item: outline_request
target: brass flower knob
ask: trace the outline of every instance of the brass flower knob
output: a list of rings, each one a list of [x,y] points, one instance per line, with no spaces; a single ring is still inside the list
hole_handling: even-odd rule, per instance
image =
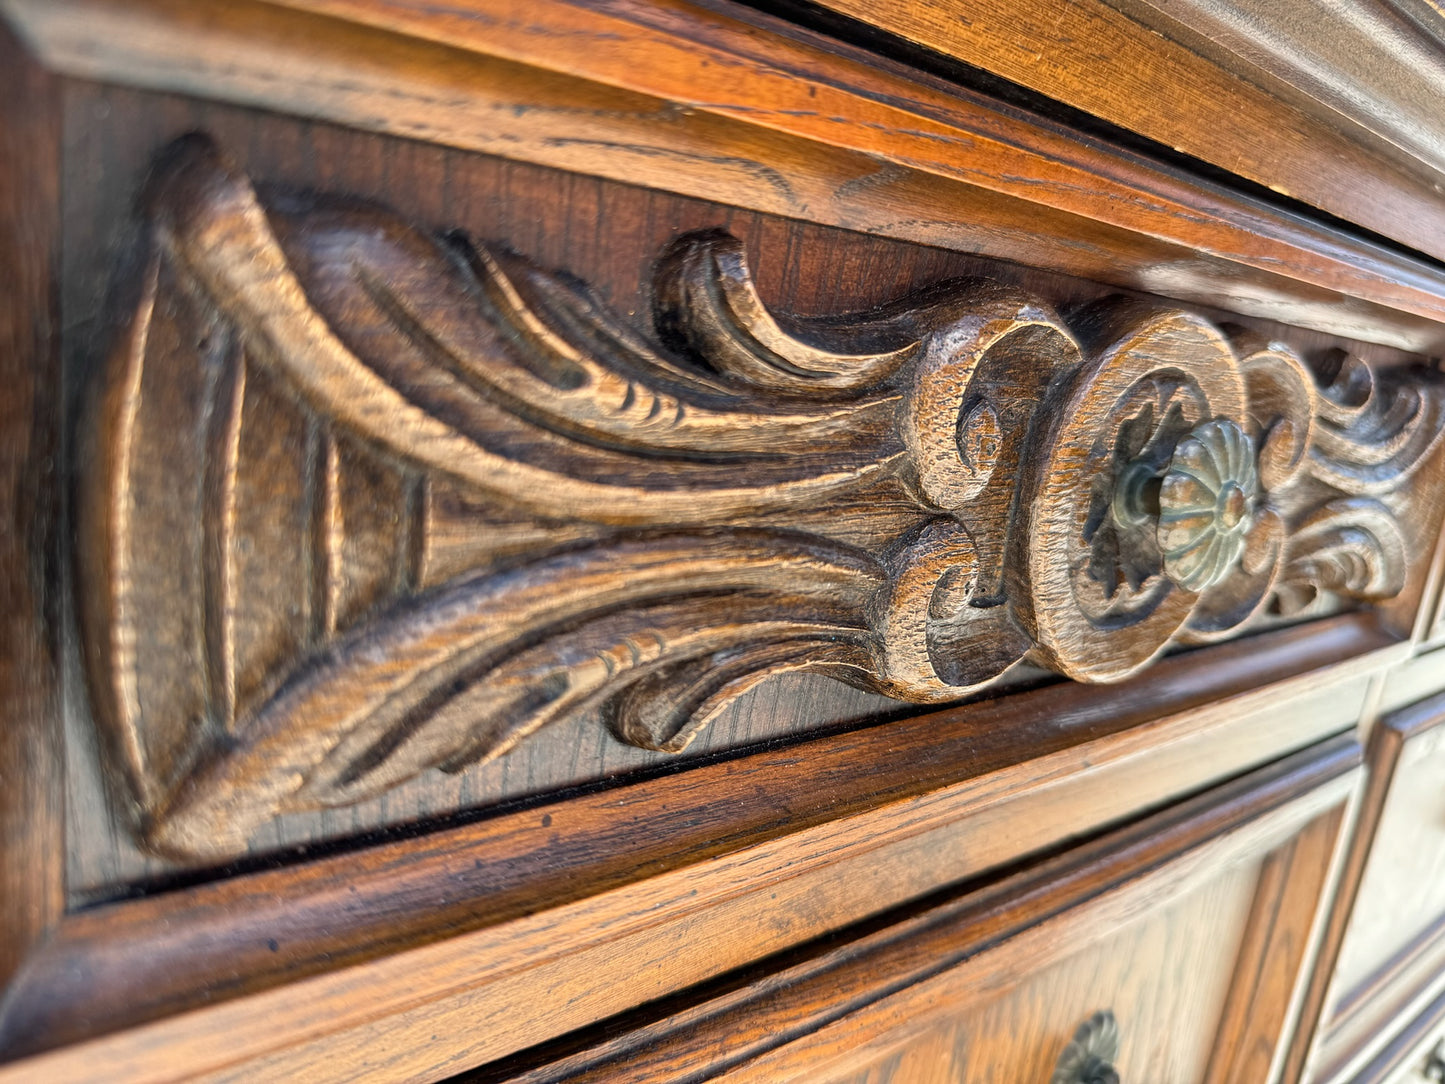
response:
[[[1118,1056],[1120,1037],[1119,1025],[1112,1011],[1105,1010],[1094,1013],[1078,1027],[1073,1038],[1061,1053],[1049,1084],[1120,1084],[1120,1077],[1113,1064]]]
[[[1199,424],[1178,443],[1160,483],[1157,535],[1168,577],[1188,590],[1199,592],[1223,581],[1237,564],[1245,548],[1260,489],[1255,450],[1251,438],[1234,422],[1220,418]]]

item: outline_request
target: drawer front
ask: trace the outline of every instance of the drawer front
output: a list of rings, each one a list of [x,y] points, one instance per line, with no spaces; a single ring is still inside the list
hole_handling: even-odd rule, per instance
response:
[[[700,995],[689,1008],[511,1077],[516,1083],[685,1080],[867,1082],[1050,1081],[1072,1041],[1075,1061],[1108,1060],[1124,1080],[1163,1084],[1196,1082],[1258,1084],[1278,1078],[1292,1029],[1303,965],[1316,939],[1321,897],[1332,867],[1346,800],[1356,781],[1356,745],[1343,737],[1296,755],[1005,879],[848,940],[784,969]],[[530,1063],[547,1061],[541,1049]]]

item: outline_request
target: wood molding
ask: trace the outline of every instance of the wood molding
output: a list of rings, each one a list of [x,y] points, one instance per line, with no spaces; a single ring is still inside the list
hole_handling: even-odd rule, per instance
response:
[[[1445,173],[1445,136],[1431,107],[1445,74],[1439,44],[1445,37],[1440,11],[1427,0],[1385,0],[1377,4],[1341,7],[1324,0],[1203,0],[1169,4],[1148,0],[1117,0],[1113,5],[1143,24],[1152,26],[1220,67],[1233,69],[1243,78],[1297,102],[1322,122],[1357,126],[1376,136],[1381,154],[1418,173]]]
[[[798,846],[769,860],[750,847],[620,892],[604,892],[503,925],[382,956],[247,996],[200,1004],[194,995],[182,1002],[189,1011],[0,1066],[0,1081],[77,1079],[102,1062],[113,1081],[148,1079],[153,1051],[164,1046],[175,1073],[250,1080],[351,1079],[363,1060],[373,1073],[435,1079],[525,1048],[753,960],[760,948],[751,938],[797,916],[819,916],[821,901],[841,884],[882,894],[907,873],[938,865],[920,858],[946,842],[928,839],[922,851],[884,854],[871,827],[855,840],[850,826],[834,820],[793,838]],[[1341,801],[1354,784],[1358,748],[1342,736],[1130,825],[1001,885],[988,895],[1010,930],[1031,924],[1035,911],[1077,899],[1081,883],[1089,892],[1108,888],[1120,867],[1153,868],[1187,838],[1201,849],[1173,868],[1164,893],[1185,891],[1242,853],[1258,853]],[[1160,903],[1160,884],[1117,896],[1109,913],[1124,915]],[[900,828],[918,834],[930,820],[930,814],[899,804]],[[119,995],[133,998],[146,989],[134,969],[122,969]],[[181,930],[165,931],[156,913],[130,928],[163,933],[174,948]],[[1019,786],[1035,792],[1040,765],[1020,765]],[[140,951],[132,957],[162,982],[167,968]],[[1061,947],[1045,926],[1033,945],[1055,954]],[[124,955],[138,949],[114,928],[109,942]],[[60,1008],[73,1017],[82,1002],[57,990]],[[214,934],[196,930],[187,947],[215,946]],[[463,851],[451,880],[453,896],[464,895],[453,878],[472,863]],[[361,909],[351,903],[325,912],[329,921]],[[976,841],[1000,837],[999,826],[984,824]],[[566,997],[541,997],[538,992],[566,988]],[[403,904],[390,913],[400,921],[412,910]],[[937,969],[935,954],[922,953],[927,967]],[[264,887],[217,885],[224,892]],[[918,886],[905,886],[900,902],[912,897]],[[1057,876],[1065,867],[1077,873],[1073,881]],[[971,847],[954,845],[950,853],[967,854]],[[245,913],[233,904],[220,914]],[[1020,883],[1036,889],[1021,898]],[[35,1036],[33,1020],[21,1033]],[[1091,925],[1096,935],[1110,924]]]
[[[922,1029],[928,1021],[994,998],[1020,977],[1076,951],[1115,928],[1123,916],[1160,908],[1223,869],[1249,848],[1272,851],[1268,861],[1296,879],[1307,913],[1289,917],[1292,930],[1308,929],[1353,773],[1359,748],[1344,736],[1221,789],[1208,793],[972,895],[934,907],[882,930],[818,949],[811,958],[770,974],[747,977],[691,1005],[676,1005],[666,1017],[572,1040],[582,1050],[547,1050],[489,1070],[490,1079],[515,1084],[629,1082],[683,1079],[706,1072],[708,1079],[775,1081],[807,1079],[880,1032]],[[1257,993],[1257,980],[1297,982],[1299,944],[1273,960],[1261,955],[1272,946],[1246,940],[1221,1024],[1221,1042],[1254,1039],[1268,1059],[1280,1037],[1280,1020],[1241,1020],[1240,1011]],[[1279,880],[1272,869],[1261,882],[1249,936],[1266,935],[1272,916],[1264,911]],[[1215,1063],[1206,1079],[1244,1084],[1262,1079],[1244,1066]],[[1107,900],[1113,922],[1087,921],[1076,910],[1087,899]],[[1184,855],[1191,847],[1213,849],[1215,862]]]
[[[4,27],[0,31],[0,208],[0,352],[0,598],[0,878],[0,992],[63,912],[63,760],[55,619],[58,610],[56,542],[59,507],[59,398],[54,374],[58,366],[59,325],[55,287],[59,220],[60,118],[57,82],[36,66]]]
[[[1251,199],[980,95],[740,8],[713,11],[680,1],[599,7],[556,1],[469,6],[465,11],[335,4],[336,18],[256,2],[194,3],[189,0],[6,1],[3,9],[45,64],[66,75],[218,99],[605,177],[756,210],[1044,267],[1118,286],[1431,354],[1445,353],[1445,273],[1427,263]]]
[[[1164,659],[1143,679],[1107,687],[1067,683],[691,767],[688,771],[553,800],[405,840],[160,892],[71,915],[18,981],[0,1027],[0,1049],[13,1056],[112,1034],[121,1048],[143,1052],[147,1033],[171,1036],[205,1059],[235,1060],[305,1041],[322,1019],[330,1029],[366,1019],[383,1001],[403,1009],[420,989],[456,1011],[486,1014],[506,1023],[485,1037],[486,1058],[497,1057],[938,889],[1104,828],[1341,732],[1357,720],[1369,681],[1408,651],[1360,614],[1315,622]],[[516,994],[519,984],[545,984],[587,974],[570,998],[541,1012]],[[307,1013],[293,1017],[286,984],[314,978],[331,992],[300,996]],[[586,962],[599,928],[614,968],[589,973]],[[352,999],[357,967],[373,968],[365,1000]],[[675,955],[679,938],[707,942],[710,952]]]
[[[1344,802],[1269,855],[1264,862],[1234,976],[1214,1044],[1214,1053],[1205,1079],[1211,1084],[1248,1084],[1255,1081],[1279,1081],[1291,1047],[1296,1018],[1310,975],[1309,968],[1328,909],[1328,889],[1341,843],[1341,825],[1348,822]]]
[[[1434,73],[1441,69],[1438,48],[1418,24],[1384,3],[1351,9],[1312,0],[1264,3],[1253,0],[1191,0],[1168,4],[1145,0],[1087,0],[1061,10],[1044,0],[992,0],[972,6],[965,20],[941,0],[905,3],[871,0],[820,0],[820,6],[999,76],[1398,241],[1440,258],[1445,248],[1418,223],[1438,218],[1442,156]],[[355,0],[302,1],[308,6],[333,11],[375,6],[415,16],[422,5],[395,0],[377,6]],[[1323,64],[1317,52],[1326,42],[1330,51]]]
[[[1442,1030],[1445,1026],[1445,991],[1426,1006],[1352,1077],[1351,1084],[1410,1084],[1409,1078],[1400,1076],[1399,1071],[1409,1062],[1416,1059],[1421,1066],[1417,1080],[1428,1080],[1423,1074],[1423,1064],[1431,1050],[1431,1040],[1445,1041]]]
[[[242,852],[253,830],[281,812],[360,802],[434,766],[452,770],[505,753],[542,725],[600,705],[620,741],[675,752],[735,697],[773,672],[814,670],[911,703],[943,702],[979,692],[1025,663],[1090,683],[1126,679],[1177,643],[1210,643],[1257,627],[1270,613],[1299,617],[1399,595],[1411,571],[1408,520],[1433,523],[1434,502],[1410,480],[1441,442],[1442,394],[1423,370],[1380,377],[1353,355],[1336,356],[1321,382],[1286,345],[1226,334],[1193,313],[1115,300],[1063,321],[1044,301],[990,282],[947,282],[874,312],[814,319],[800,332],[785,330],[760,304],[739,244],[723,233],[688,234],[660,257],[654,293],[658,348],[600,307],[583,285],[457,235],[436,241],[381,207],[321,196],[257,191],[199,136],[168,150],[145,195],[148,249],[82,452],[81,595],[94,702],[150,845],[162,851],[220,856]]]
[[[1409,741],[1445,725],[1445,695],[1437,695],[1388,714],[1373,728],[1367,752],[1367,783],[1322,950],[1309,991],[1304,1018],[1305,1027],[1292,1054],[1292,1065],[1308,1065],[1311,1079],[1327,1082],[1342,1080],[1360,1071],[1361,1063],[1375,1056],[1382,1043],[1389,1043],[1391,1022],[1405,1016],[1440,991],[1441,964],[1445,961],[1445,916],[1439,917],[1349,988],[1343,988],[1335,973],[1391,790]]]

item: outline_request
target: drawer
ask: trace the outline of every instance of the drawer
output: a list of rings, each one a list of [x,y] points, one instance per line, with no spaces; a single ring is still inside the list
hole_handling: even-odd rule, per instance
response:
[[[1399,1022],[1414,1019],[1445,987],[1445,697],[1437,696],[1386,717],[1372,735],[1369,772],[1372,780],[1362,814],[1353,864],[1358,870],[1358,885],[1338,954],[1313,1079],[1323,1081],[1352,1078],[1399,1029]]]
[[[1356,746],[1342,737],[1227,784],[1024,871],[846,940],[816,947],[812,957],[697,994],[691,1006],[613,1037],[573,1036],[571,1054],[550,1062],[547,1048],[484,1078],[518,1082],[683,1080],[867,1082],[1048,1081],[1071,1043],[1111,1062],[1125,1081],[1173,1084],[1201,1081],[1258,1084],[1277,1077],[1286,1055],[1302,968],[1309,954],[1349,792],[1355,781]]]

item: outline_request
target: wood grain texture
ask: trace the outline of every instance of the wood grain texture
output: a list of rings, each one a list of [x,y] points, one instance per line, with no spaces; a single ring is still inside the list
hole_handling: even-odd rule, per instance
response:
[[[1248,863],[1221,872],[1214,881],[1118,928],[1102,939],[1079,938],[1078,952],[999,984],[993,998],[972,998],[949,1015],[946,1002],[922,1028],[900,1019],[894,1033],[872,1037],[859,1052],[834,1061],[817,1074],[797,1077],[835,1084],[957,1084],[974,1081],[1107,1081],[1081,1047],[1065,1064],[1075,1024],[1092,1017],[1093,1006],[1105,1003],[1118,1023],[1117,1054],[1105,1059],[1122,1080],[1155,1080],[1191,1084],[1200,1080],[1229,980],[1233,952],[1248,917],[1257,864]],[[1095,1069],[1090,1075],[1058,1075],[1082,1067]]]
[[[760,489],[735,462],[754,463],[780,504],[741,515],[759,533],[803,530],[850,555],[865,552],[889,577],[889,592],[867,580],[867,604],[827,580],[834,550],[805,539],[792,551],[809,577],[758,601],[780,569],[771,550],[744,561],[747,598],[720,603],[709,591],[701,611],[666,602],[618,615],[587,606],[580,621],[627,649],[603,653],[594,670],[633,665],[636,646],[657,629],[721,662],[763,627],[785,638],[725,677],[746,684],[752,668],[790,670],[813,656],[788,654],[799,631],[808,649],[853,649],[852,632],[872,637],[861,662],[832,662],[929,700],[974,687],[958,662],[929,648],[942,602],[972,604],[1022,588],[1037,569],[1014,560],[1026,533],[910,535],[987,568],[962,590],[961,575],[933,584],[890,543],[918,518],[978,507],[979,521],[999,522],[1014,497],[999,468],[1043,442],[1032,442],[1025,411],[1036,398],[1064,403],[1061,418],[1107,415],[1107,396],[1089,399],[1090,379],[1056,385],[1038,377],[1037,353],[1000,351],[978,402],[958,401],[975,388],[946,386],[935,401],[905,378],[951,376],[914,343],[942,338],[917,300],[873,325],[840,327],[835,314],[928,286],[983,260],[835,234],[822,256],[809,247],[823,232],[737,213],[736,243],[693,231],[730,225],[723,206],[661,199],[575,174],[502,166],[431,148],[312,128],[295,120],[242,118],[236,109],[69,83],[65,200],[83,213],[61,225],[53,194],[36,220],[66,246],[67,299],[82,298],[109,273],[106,247],[141,158],[175,134],[215,120],[226,144],[243,132],[238,151],[262,185],[257,200],[303,294],[303,324],[326,332],[442,421],[440,452],[359,413],[355,395],[322,404],[316,386],[298,388],[274,290],[257,309],[224,309],[228,272],[266,270],[261,260],[208,263],[192,217],[167,203],[164,174],[153,189],[154,276],[134,279],[148,350],[200,361],[197,374],[148,384],[131,370],[136,396],[115,395],[113,415],[157,413],[129,434],[122,466],[99,479],[126,478],[128,498],[98,486],[108,514],[139,540],[114,597],[139,635],[100,636],[146,675],[149,704],[179,690],[177,715],[138,711],[157,722],[157,734],[117,736],[115,761],[134,765],[134,801],[167,812],[176,780],[186,778],[192,741],[220,749],[223,760],[290,680],[290,667],[322,665],[310,654],[375,631],[375,620],[398,602],[595,544],[597,530],[626,533],[647,561],[659,555],[654,506],[679,499],[656,491]],[[96,1075],[96,1066],[119,1080],[158,1072],[253,1080],[366,1075],[434,1078],[544,1042],[1178,800],[1338,729],[1359,715],[1367,685],[1406,649],[1364,617],[1264,635],[1160,663],[1147,681],[1126,682],[1116,693],[1060,686],[602,787],[603,762],[566,745],[580,726],[524,764],[554,763],[507,794],[555,790],[559,778],[594,785],[375,847],[358,840],[346,814],[288,813],[301,821],[300,837],[269,823],[245,842],[260,853],[297,838],[350,840],[318,862],[287,853],[280,868],[206,867],[211,858],[147,867],[191,874],[69,916],[27,955],[0,1017],[5,1055],[40,1055],[0,1071],[14,1078]],[[761,124],[604,81],[642,79],[608,56],[594,74],[532,71],[509,56],[429,43],[393,29],[347,27],[343,20],[240,6],[222,27],[255,29],[254,51],[231,57],[234,83],[269,105],[298,99],[286,79],[260,80],[271,45],[313,55],[320,110],[375,106],[377,86],[415,96],[396,112],[361,122],[395,131],[424,120],[426,91],[453,90],[444,125],[482,101],[495,110],[443,137],[466,147],[493,139],[492,150],[724,198],[736,177],[741,203],[1021,258],[1212,303],[1209,312],[1169,307],[1119,325],[1079,311],[1104,292],[1036,270],[1002,269],[1011,278],[987,296],[1023,296],[1007,336],[1035,349],[1044,334],[1078,341],[1080,367],[1108,355],[1161,354],[1176,368],[1221,321],[1217,305],[1299,319],[1419,349],[1437,342],[1434,320],[1409,316],[1408,306],[1436,304],[1428,269],[1339,233],[1264,215],[1262,229],[1298,227],[1285,244],[1255,246],[1233,214],[1259,208],[1181,182],[1173,211],[1152,215],[1086,192],[1090,163],[1039,183],[1043,176],[1041,142],[1029,159],[1041,168],[1009,177],[1007,153],[989,160],[987,185],[966,180],[967,156],[915,170],[907,158],[928,143],[833,141],[816,118]],[[1416,477],[1438,476],[1427,409],[1411,423],[1408,396],[1392,397],[1399,373],[1328,354],[1328,342],[1289,331],[1259,343],[1232,334],[1208,375],[1200,375],[1197,401],[1165,391],[1155,408],[1156,433],[1128,400],[1115,440],[1045,425],[1105,468],[1068,475],[1058,536],[1077,542],[1081,491],[1085,522],[1136,481],[1089,557],[1092,582],[1132,594],[1131,573],[1193,589],[1273,551],[1222,552],[1240,522],[1255,522],[1251,496],[1312,476],[1299,504],[1280,517],[1313,543],[1269,568],[1293,570],[1298,593],[1275,592],[1278,581],[1232,592],[1171,643],[1202,643],[1228,633],[1273,593],[1287,605],[1309,606],[1311,589],[1339,587],[1342,595],[1385,596],[1403,584],[1398,607],[1414,607],[1437,507],[1398,492],[1370,509],[1403,460],[1422,460]],[[992,930],[1011,945],[969,974],[984,993],[974,1010],[993,1043],[912,1047],[894,1076],[937,1056],[982,1067],[1045,1064],[1092,998],[1065,1002],[1107,972],[1163,1020],[1170,996],[1196,1007],[1188,1038],[1154,1030],[1157,1051],[1134,1055],[1155,1068],[1192,1065],[1221,1004],[1237,1062],[1216,1062],[1218,1078],[1248,1080],[1271,1065],[1289,1016],[1322,858],[1338,823],[1341,775],[1320,803],[1286,816],[1260,805],[1179,861],[1165,846],[1180,841],[1159,816],[1134,841],[1136,895],[1105,889],[1081,903],[1058,893]],[[473,695],[517,711],[477,740],[454,731],[409,750],[388,744],[406,728],[380,721],[298,804],[369,798],[381,811],[374,823],[400,824],[417,818],[386,790],[411,768],[522,747],[508,744],[551,716],[535,702],[555,692],[554,672],[580,672],[590,647],[523,633],[513,655]],[[843,475],[887,456],[906,458],[904,500],[848,518],[823,500],[813,513],[790,487],[837,463]],[[1064,609],[1032,600],[1019,624],[1035,659],[1080,676],[1118,676],[1138,661],[1049,626]],[[660,371],[690,392],[684,426],[601,411],[581,387],[617,393],[611,403]],[[535,454],[548,470],[623,489],[641,449],[687,486],[632,485],[626,505],[532,486]],[[613,714],[632,741],[680,745],[692,732],[658,707],[686,700],[675,685]],[[458,327],[528,361],[518,370],[456,365]],[[189,16],[178,7],[153,31],[161,85],[188,55],[177,47]],[[716,567],[737,568],[737,539],[717,537],[713,508],[671,507],[667,516],[703,521],[706,552],[726,550]],[[919,623],[883,620],[897,596],[927,601],[922,650],[888,651]],[[1196,990],[1155,963],[1121,954],[1131,932],[1199,974]],[[86,372],[89,309],[65,310],[72,377]],[[925,1014],[956,985],[886,1005],[869,1026]],[[442,260],[396,258],[424,251],[437,231],[462,223],[489,242],[445,245]],[[57,833],[57,756],[42,764],[40,832]],[[76,853],[104,850],[110,815],[71,821]],[[299,188],[372,195],[402,208],[402,217],[298,193]],[[670,251],[675,273],[656,290],[649,270],[634,288],[626,262]],[[1018,879],[991,899],[1001,909],[1070,875],[1065,863],[1028,885]],[[359,95],[340,105],[344,62],[366,56],[374,66]],[[805,700],[780,698],[776,715],[795,732],[820,723]],[[617,145],[564,148],[609,110]],[[485,395],[452,397],[430,365],[443,354],[458,384],[485,384]],[[991,630],[981,667],[1009,667],[1016,642]],[[113,896],[132,874],[74,882],[81,898]],[[1150,521],[1157,550],[1144,559],[1118,528]],[[715,29],[727,48],[742,49],[752,22],[721,17]],[[936,106],[969,99],[890,69],[893,86],[938,90]],[[39,884],[51,916],[60,910],[55,851]],[[584,6],[569,32],[594,43],[604,22]],[[92,9],[101,38],[141,24]],[[757,1069],[758,1080],[808,1070],[806,1056]],[[1097,869],[1119,856],[1094,852],[1094,871],[1078,870],[1084,896],[1099,886]],[[501,791],[469,793],[428,813],[494,802]],[[1307,507],[1353,494],[1351,506],[1312,522]],[[704,581],[710,570],[690,545],[670,552]],[[1028,973],[1024,1002],[985,998]],[[1189,218],[1191,192],[1214,199],[1203,227]],[[1056,159],[1101,151],[1059,134]],[[1138,200],[1149,163],[1111,191]],[[165,415],[201,455],[170,455],[180,437],[155,422]],[[1363,283],[1370,300],[1337,303],[1328,291]],[[679,134],[644,145],[639,134],[673,119]],[[1217,512],[1197,537],[1189,521],[1211,497]],[[487,318],[469,323],[453,314],[481,298]],[[841,68],[810,69],[806,84],[821,89]],[[706,677],[678,683],[707,707]],[[918,218],[899,224],[886,216],[911,199]],[[90,727],[82,697],[71,697],[72,724]],[[1276,273],[1304,252],[1303,281]],[[748,444],[745,435],[761,412],[768,439]],[[138,39],[91,54],[110,64]],[[881,710],[875,701],[849,700],[854,718]],[[915,424],[941,401],[944,426]],[[536,113],[508,118],[508,105],[544,103]],[[492,457],[470,462],[457,433]],[[1048,126],[997,129],[1002,135],[1039,136]],[[372,235],[334,264],[329,258],[361,234]],[[1246,958],[1261,952],[1279,963],[1252,970]],[[687,81],[670,67],[657,92]],[[1381,298],[1406,299],[1406,309],[1380,310]],[[518,192],[473,183],[500,176]],[[1231,270],[1246,267],[1235,306]],[[1079,927],[1046,909],[1077,910]],[[1209,941],[1247,946],[1211,955]],[[337,30],[308,42],[296,29]],[[1123,931],[1100,949],[1102,927]],[[511,218],[505,231],[475,223]]]
[[[1343,7],[1318,0],[1205,0],[1180,4],[1155,3],[1150,0],[1123,0],[1110,4],[1145,26],[1152,26],[1210,62],[1310,112],[1322,123],[1364,128],[1379,140],[1378,152],[1419,172],[1422,166],[1437,174],[1445,170],[1445,137],[1434,109],[1445,73],[1440,46],[1444,25],[1438,8],[1420,0]]]
[[[1419,229],[1420,215],[1438,215],[1441,169],[1434,153],[1428,163],[1415,156],[1424,140],[1439,139],[1438,119],[1424,125],[1408,151],[1379,134],[1377,115],[1429,108],[1399,90],[1377,105],[1357,90],[1355,100],[1341,110],[1338,95],[1327,105],[1290,91],[1290,60],[1310,61],[1292,39],[1329,39],[1332,58],[1355,51],[1356,66],[1374,59],[1409,69],[1417,56],[1427,58],[1417,87],[1428,86],[1430,57],[1438,65],[1438,48],[1413,25],[1382,5],[1343,20],[1335,7],[1322,4],[1254,5],[1201,2],[1157,6],[1147,2],[1091,2],[1070,5],[1064,12],[1051,3],[987,3],[971,6],[965,19],[941,0],[911,4],[824,0],[821,6],[984,69],[1401,242],[1439,256],[1445,249]],[[1228,48],[1230,38],[1210,49],[1198,40],[1222,24],[1234,30],[1233,41],[1254,52],[1247,60]],[[1352,84],[1345,61],[1333,65],[1333,79]],[[1392,131],[1413,127],[1403,118],[1382,125]],[[1351,37],[1365,44],[1356,51]]]
[[[338,190],[381,201],[398,200],[431,232],[459,225],[472,234],[529,254],[543,267],[566,267],[594,286],[602,302],[644,334],[648,333],[652,266],[657,254],[686,231],[724,228],[743,242],[764,304],[790,319],[872,308],[900,294],[952,277],[989,277],[1073,311],[1108,299],[1110,287],[1033,269],[768,216],[538,167],[175,97],[71,83],[67,86],[68,168],[94,183],[67,186],[65,211],[67,354],[73,380],[83,380],[100,356],[109,329],[101,303],[112,263],[126,250],[129,204],[155,148],[197,127],[213,132],[252,174],[294,189]],[[672,754],[654,753],[615,741],[595,717],[541,731],[506,756],[456,775],[433,771],[362,805],[282,815],[253,837],[252,854],[286,854],[320,840],[355,838],[376,830],[639,771],[657,771]],[[115,816],[92,758],[96,738],[81,694],[67,723],[72,760],[73,843],[68,885],[76,906],[159,885],[196,863],[177,863],[145,855]],[[812,729],[876,718],[888,703],[820,677],[795,673],[764,684],[704,730],[682,756],[689,758]],[[441,543],[431,552],[437,569],[461,570],[476,547],[476,502],[438,488],[429,504]],[[1343,347],[1383,369],[1411,361],[1396,351],[1204,309],[1211,323],[1240,323],[1266,340],[1287,340],[1312,360]],[[1408,587],[1398,606],[1411,613],[1417,587]]]
[[[1337,618],[1163,661],[1144,680],[1108,688],[1064,685],[735,758],[376,847],[129,900],[75,914],[25,980],[0,1026],[0,1044],[15,1054],[113,1033],[118,1055],[141,1057],[153,1043],[177,1043],[201,1060],[247,1058],[411,1004],[419,989],[431,990],[441,1011],[472,1015],[449,1049],[478,1061],[498,1057],[943,887],[1124,819],[1346,729],[1359,714],[1368,677],[1399,654],[1364,617]],[[525,990],[567,983],[571,995],[541,1007]]]
[[[875,310],[784,329],[761,303],[740,242],[723,232],[683,235],[660,256],[654,280],[656,338],[639,336],[578,285],[497,247],[426,237],[386,210],[322,196],[256,192],[208,141],[193,136],[165,152],[144,196],[148,248],[129,319],[118,334],[82,454],[82,621],[97,711],[151,847],[179,854],[230,856],[277,813],[367,800],[432,767],[454,770],[507,753],[543,725],[599,707],[621,741],[679,752],[710,719],[771,673],[814,671],[913,703],[974,695],[1025,662],[1080,680],[1111,683],[1132,675],[1177,641],[1206,643],[1240,633],[1267,612],[1297,617],[1399,596],[1411,571],[1406,539],[1435,521],[1435,504],[1410,483],[1445,434],[1441,393],[1424,370],[1382,378],[1349,354],[1314,375],[1287,345],[1227,336],[1195,314],[1114,301],[1064,322],[1042,300],[994,283],[947,283]],[[432,535],[424,493],[458,485],[478,511],[470,561],[441,583],[425,559]],[[339,625],[336,610],[359,574],[382,578],[367,619]],[[386,476],[393,506],[347,524],[342,503],[375,508]],[[347,547],[370,552],[371,573],[345,565]]]
[[[605,1015],[605,1007],[580,991],[602,969],[610,991],[625,990],[630,961],[618,944],[595,943],[599,920],[616,934],[616,919],[592,909],[584,936],[594,944],[591,954],[559,974],[512,975],[499,1003],[466,996],[464,976],[481,960],[500,966],[498,954],[458,939],[364,965],[347,973],[297,983],[269,995],[212,1007],[0,1069],[0,1079],[75,1079],[102,1058],[112,1080],[152,1079],[155,1051],[167,1050],[167,1073],[221,1080],[349,1079],[361,1073],[432,1080],[537,1041],[569,1014],[580,1023]],[[903,956],[882,955],[896,971],[934,973],[949,957],[1020,931],[1034,931],[1008,940],[1009,952],[988,956],[980,991],[1069,954],[1075,946],[1068,929],[1102,931],[1214,881],[1221,869],[1266,852],[1343,799],[1353,783],[1358,750],[1346,738],[1303,754],[1123,831],[1113,838],[1000,885],[997,890],[963,903],[967,923],[953,920],[959,908],[945,908],[936,932],[944,942],[907,938]],[[706,956],[694,920],[681,938],[667,937],[671,973]],[[877,970],[864,967],[842,985],[823,975],[827,1002],[876,989]],[[1039,926],[1038,919],[1103,892],[1078,922]],[[581,933],[553,915],[537,926],[554,946]],[[1138,879],[1138,873],[1167,861],[1181,846],[1194,848],[1159,877]],[[754,877],[749,906],[778,914]],[[785,1037],[806,1022],[794,1010]],[[733,942],[726,936],[707,944],[714,953]],[[613,996],[614,1011],[634,1003]],[[665,931],[654,928],[650,937],[656,946]]]
[[[10,4],[7,10],[51,66],[73,75],[230,100],[708,198],[723,192],[737,206],[1061,270],[1103,282],[1420,351],[1440,353],[1445,278],[1429,265],[1275,209],[984,98],[739,9],[722,12],[678,4],[587,6],[558,3],[438,10],[404,5],[333,4],[334,19],[258,4]]]
[[[544,1065],[500,1066],[477,1075],[480,1080],[583,1082],[706,1079],[752,1080],[843,1079],[875,1069],[936,1029],[962,1024],[959,1044],[944,1053],[965,1072],[944,1079],[1045,1079],[1074,1025],[1094,1008],[1117,997],[1124,1078],[1183,1080],[1203,1080],[1208,1048],[1237,961],[1248,977],[1237,996],[1251,997],[1251,962],[1289,987],[1295,980],[1290,955],[1250,962],[1238,954],[1263,947],[1242,937],[1258,882],[1258,861],[1302,829],[1321,838],[1333,826],[1349,785],[1328,784],[1285,822],[1279,803],[1349,765],[1353,754],[1346,738],[1128,828],[998,884],[837,946],[821,946],[813,956],[772,974],[747,976],[692,1006],[620,1034],[593,1033],[591,1046]],[[1190,970],[1198,985],[1186,981],[1155,939],[1171,940],[1169,910],[1182,905],[1192,918],[1179,926],[1176,953],[1196,959],[1187,929],[1212,932],[1213,958]],[[1190,1021],[1182,1026],[1149,1025],[1152,1000],[1172,1005]],[[1307,938],[1313,907],[1292,913],[1292,936]],[[1193,909],[1215,887],[1213,922]],[[1122,931],[1132,923],[1145,940],[1130,942]],[[1241,1083],[1257,1076],[1227,1076]]]
[[[56,620],[59,573],[56,563],[59,446],[57,268],[60,157],[58,88],[54,80],[36,67],[7,31],[0,27],[0,226],[0,422],[0,989],[4,989],[33,948],[59,919],[63,908],[63,750],[60,739]]]

